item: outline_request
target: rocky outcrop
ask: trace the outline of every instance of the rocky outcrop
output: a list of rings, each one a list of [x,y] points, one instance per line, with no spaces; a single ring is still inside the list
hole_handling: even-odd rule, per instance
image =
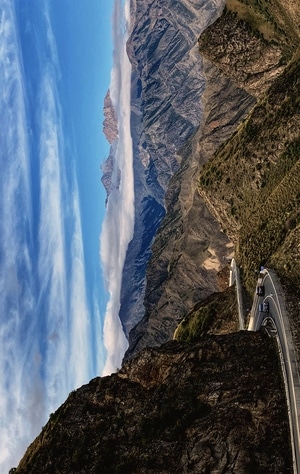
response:
[[[291,462],[284,390],[279,375],[277,354],[270,338],[259,333],[242,332],[224,336],[206,336],[197,344],[184,346],[174,341],[156,350],[147,349],[123,367],[120,372],[109,377],[95,379],[70,395],[62,407],[54,413],[40,435],[28,449],[17,470],[16,474],[51,474],[56,471],[61,474],[80,473],[166,473],[200,473],[204,472],[280,474],[290,472]]]
[[[224,74],[233,80],[252,95],[259,97],[263,94],[274,80],[277,77],[282,73],[284,69],[282,48],[278,44],[265,41],[262,34],[259,30],[253,31],[253,25],[247,21],[243,21],[237,13],[226,8],[222,16],[214,23],[213,28],[209,28],[200,38],[199,43],[200,48],[215,66],[219,67]]]

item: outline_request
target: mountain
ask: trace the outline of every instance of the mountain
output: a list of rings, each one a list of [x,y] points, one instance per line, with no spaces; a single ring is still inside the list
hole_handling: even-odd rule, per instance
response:
[[[147,349],[112,376],[95,379],[71,394],[68,399],[56,413],[51,415],[41,434],[28,449],[16,472],[20,474],[85,473],[179,473],[225,472],[270,474],[289,472],[290,460],[288,445],[289,436],[283,387],[279,375],[277,355],[271,340],[258,333],[243,332],[222,336],[207,336],[195,345],[182,345],[174,341],[158,349]],[[239,379],[238,391],[236,384],[237,375]]]
[[[130,344],[125,360],[146,346],[156,346],[170,339],[178,323],[197,301],[214,291],[219,291],[218,274],[235,247],[237,257],[244,270],[245,297],[250,298],[254,290],[256,271],[262,263],[275,267],[291,288],[299,279],[299,259],[291,249],[298,245],[298,199],[299,193],[297,165],[299,154],[299,97],[298,62],[299,31],[296,26],[299,19],[299,9],[294,2],[288,2],[288,8],[283,8],[281,2],[276,0],[270,5],[266,2],[228,1],[221,17],[200,36],[199,45],[203,60],[203,74],[207,80],[203,100],[203,115],[200,127],[181,149],[181,167],[172,179],[166,196],[167,212],[152,247],[152,256],[147,271],[147,283],[144,302],[145,310],[143,318],[132,330],[129,337]]]
[[[149,209],[136,224],[134,239],[130,246],[124,271],[134,283],[132,296],[127,300],[129,290],[123,282],[122,321],[129,335],[129,347],[122,367],[116,375],[95,379],[71,394],[65,403],[50,419],[39,436],[28,449],[16,473],[52,472],[179,473],[196,472],[275,473],[292,472],[292,464],[286,400],[275,341],[263,332],[237,331],[237,306],[233,288],[228,288],[228,260],[234,254],[241,268],[244,299],[250,303],[255,287],[256,271],[260,264],[272,266],[280,277],[285,293],[293,336],[299,353],[299,315],[300,296],[299,221],[300,65],[299,43],[300,5],[294,0],[229,0],[221,14],[221,2],[182,1],[164,2],[142,0],[132,2],[132,30],[128,45],[128,53],[133,65],[132,125],[135,132],[136,180],[137,209],[144,212],[147,195]],[[188,108],[179,114],[167,90],[178,89],[179,96],[185,82],[193,93],[188,72],[180,84],[175,82],[180,70],[189,63],[194,71],[198,61],[201,87],[195,89],[195,103],[202,98],[198,123],[186,129],[185,140],[176,142],[176,152],[170,148],[180,127],[188,118]],[[183,46],[183,38],[200,34],[192,55],[183,56],[183,65],[172,56]],[[161,211],[158,221],[151,205],[155,202]],[[157,235],[145,232],[152,220]],[[188,91],[184,88],[191,113],[195,118]],[[215,22],[207,20],[203,31],[202,19],[205,15]],[[169,56],[169,63],[163,63],[164,53]],[[142,272],[149,258],[145,279]],[[196,30],[197,14],[201,31]],[[196,48],[200,49],[202,57],[196,55]]]
[[[253,97],[249,95],[228,78],[222,77],[213,65],[203,60],[203,71],[206,76],[206,87],[203,102],[205,106],[201,125],[187,143],[181,150],[182,158],[181,167],[171,180],[166,196],[167,214],[158,232],[152,248],[152,256],[147,269],[147,284],[144,303],[145,307],[144,318],[131,330],[129,338],[130,343],[126,358],[131,356],[143,348],[149,346],[157,346],[171,338],[178,323],[196,302],[214,292],[222,290],[218,274],[233,254],[234,246],[198,192],[199,169],[224,140],[228,139],[244,118],[255,101]]]
[[[134,153],[135,221],[133,238],[129,245],[123,272],[120,316],[126,335],[144,315],[145,274],[148,262],[152,252],[151,246],[166,211],[164,199],[170,180],[179,168],[181,158],[178,152],[188,138],[192,136],[198,128],[202,113],[201,97],[205,83],[197,43],[200,33],[217,17],[221,10],[222,2],[218,1],[167,0],[163,2],[156,0],[133,0],[131,4],[131,32],[127,44],[127,51],[132,67],[131,96],[131,129]]]
[[[103,128],[103,132],[107,140],[111,146],[109,156],[103,164],[102,163],[101,169],[103,174],[101,180],[104,187],[106,191],[107,195],[106,204],[110,193],[113,187],[112,177],[114,166],[114,160],[113,145],[118,136],[118,122],[117,115],[114,109],[109,90],[108,90],[104,100],[104,106],[103,110],[104,116]]]

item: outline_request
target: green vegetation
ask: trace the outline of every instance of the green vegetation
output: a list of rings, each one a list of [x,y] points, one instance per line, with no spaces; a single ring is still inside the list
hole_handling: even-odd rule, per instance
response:
[[[299,40],[299,29],[297,26],[297,12],[299,16],[299,11],[293,6],[292,2],[285,2],[284,7],[282,2],[278,0],[227,0],[226,5],[229,10],[236,12],[241,19],[249,23],[253,29],[257,29],[262,34],[266,40],[282,45],[287,52],[291,45],[297,44]]]
[[[280,248],[285,249],[285,241],[300,223],[300,162],[300,60],[295,57],[282,75],[273,83],[265,97],[255,106],[245,121],[227,143],[222,146],[211,160],[203,168],[200,178],[200,193],[216,208],[225,207],[229,219],[223,223],[230,236],[231,228],[238,228],[238,259],[243,268],[245,285],[251,293],[256,277],[254,271],[262,263],[271,263],[278,271],[282,270],[283,262],[276,262],[272,256],[278,253]]]
[[[193,343],[198,341],[204,334],[209,333],[219,334],[234,331],[238,329],[238,321],[236,297],[234,286],[221,293],[216,293],[212,295],[205,300],[195,305],[192,311],[181,321],[174,334],[174,339],[183,343]]]
[[[203,306],[196,310],[185,319],[181,322],[176,331],[174,336],[177,341],[189,343],[193,342],[200,338],[207,329],[208,329],[211,322],[216,313],[215,308],[213,303],[206,306]]]

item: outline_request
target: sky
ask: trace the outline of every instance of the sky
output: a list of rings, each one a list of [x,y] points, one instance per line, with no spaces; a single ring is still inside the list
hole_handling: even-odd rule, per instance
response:
[[[64,401],[69,392],[98,375],[111,373],[119,367],[127,344],[118,316],[122,270],[128,244],[133,234],[134,205],[131,138],[130,133],[130,67],[125,48],[129,14],[129,0],[0,0],[0,106],[1,118],[0,141],[0,417],[0,474],[17,465],[27,446],[40,431],[52,412]],[[109,146],[102,133],[103,99],[109,86],[119,120],[119,139],[114,143],[115,165],[113,180],[121,172],[121,181],[112,191],[105,209],[105,191],[101,183],[101,165],[108,156]]]

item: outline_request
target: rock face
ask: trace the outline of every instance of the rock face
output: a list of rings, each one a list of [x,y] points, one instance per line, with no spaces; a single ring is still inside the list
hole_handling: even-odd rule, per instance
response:
[[[171,178],[178,169],[181,158],[178,151],[199,126],[202,112],[201,100],[204,84],[201,61],[199,56],[197,42],[200,32],[219,15],[224,4],[223,0],[209,1],[175,0],[131,0],[131,19],[132,29],[127,45],[127,52],[132,65],[131,114],[131,127],[134,151],[135,217],[134,236],[128,248],[123,274],[120,317],[127,335],[144,314],[145,277],[147,264],[151,255],[151,245],[158,228],[165,214],[165,194]]]
[[[16,471],[17,474],[34,474],[58,472],[62,474],[79,473],[160,473],[171,474],[215,472],[220,473],[289,473],[291,465],[288,428],[284,393],[279,376],[277,354],[270,338],[259,333],[242,332],[224,336],[206,336],[197,344],[185,346],[175,342],[169,343],[159,349],[148,349],[124,366],[119,373],[108,377],[95,379],[72,394],[57,412],[53,414],[40,435],[29,448]]]
[[[236,12],[226,8],[224,13],[214,24],[213,28],[209,29],[199,40],[199,45],[201,50],[205,51],[205,56],[211,60],[215,66],[218,66],[225,75],[232,78],[236,83],[242,87],[252,95],[258,97],[262,95],[274,80],[277,77],[284,71],[284,65],[282,59],[282,50],[278,45],[263,40],[262,34],[258,29],[256,34],[253,34],[253,28],[251,24],[241,19]],[[262,22],[261,29],[266,28],[266,24]]]

